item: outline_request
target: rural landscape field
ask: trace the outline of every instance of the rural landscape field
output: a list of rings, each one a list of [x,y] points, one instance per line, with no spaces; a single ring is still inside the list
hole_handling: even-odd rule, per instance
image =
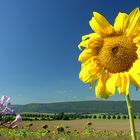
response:
[[[40,104],[36,104],[34,109],[34,104],[30,104],[22,106],[18,106],[14,105],[13,107],[16,111],[18,113],[22,116],[22,121],[17,122],[18,127],[14,129],[7,128],[1,125],[1,129],[0,133],[1,139],[11,140],[24,140],[29,139],[34,140],[93,140],[91,139],[100,140],[131,140],[130,134],[129,119],[128,115],[124,101],[116,101],[118,102],[111,101],[105,102],[107,101],[82,101],[80,102],[64,102],[60,103]],[[133,101],[134,109],[135,113],[134,118],[136,126],[136,131],[138,140],[140,139],[140,117],[139,108],[140,102],[136,101]],[[79,106],[83,106],[88,106],[88,110],[95,113],[87,113],[87,108],[82,108],[82,110],[78,110]],[[33,109],[39,110],[40,107],[45,112],[38,112]],[[102,105],[109,109],[107,110],[101,109]],[[14,116],[8,115],[4,117],[10,117],[14,119]],[[26,106],[26,112],[24,112],[24,106]],[[61,112],[62,108],[66,112]],[[46,113],[49,109],[50,113]],[[92,108],[93,104],[95,108]],[[120,110],[120,106],[123,108]],[[69,110],[72,111],[74,112],[69,112]],[[4,125],[8,125],[8,123]]]
[[[34,120],[33,116],[31,121],[23,121],[19,123],[18,124],[19,128],[15,129],[1,128],[0,135],[1,135],[1,139],[11,140],[24,140],[29,139],[34,140],[93,140],[91,139],[100,140],[130,140],[130,130],[128,122],[128,118],[123,117],[126,115],[121,115],[119,119],[119,117],[113,118],[109,118],[105,118],[105,116],[100,115],[99,117],[97,114],[97,118],[78,119],[78,118],[74,120],[55,120],[51,121],[43,120],[43,121],[39,118],[37,118],[41,120]],[[137,135],[138,140],[140,139],[140,118],[135,119]]]
[[[140,48],[140,0],[128,0],[126,1],[110,0],[21,0],[0,0],[0,140],[140,140]]]

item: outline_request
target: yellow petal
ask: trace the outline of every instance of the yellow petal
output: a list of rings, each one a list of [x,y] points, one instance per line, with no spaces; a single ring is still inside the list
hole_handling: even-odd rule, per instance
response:
[[[91,64],[89,64],[83,67],[82,68],[79,74],[79,79],[85,83],[88,83],[89,82],[91,78],[91,74],[89,72],[90,66],[91,68]]]
[[[104,37],[105,37],[115,32],[114,31],[114,30],[112,26],[105,18],[105,17],[100,14],[96,12],[93,12],[93,16],[94,16],[89,22],[90,25],[93,30],[100,35]]]
[[[136,54],[137,52],[137,56],[140,62],[140,45],[137,49]]]
[[[95,33],[93,33],[86,35],[82,36],[82,40],[79,44],[78,47],[81,51],[82,50],[81,47],[88,47],[89,46],[89,42],[91,38],[97,40],[95,39],[99,38],[99,35]]]
[[[140,85],[140,75],[138,74],[133,73],[129,73],[130,82],[136,87],[136,89],[137,91]]]
[[[133,40],[134,43],[140,43],[140,34],[138,34]],[[138,46],[139,48],[140,46],[139,47],[140,44],[138,44]]]
[[[93,88],[93,84],[94,80],[93,80],[89,81],[90,90],[91,89]]]
[[[95,63],[91,61],[89,62],[85,63],[87,64],[82,64],[82,66],[81,70],[79,74],[79,79],[85,83],[90,83],[90,82],[95,80],[99,78],[100,74],[101,74],[100,71],[97,71],[97,67],[96,63]]]
[[[136,36],[139,31],[140,21],[140,13],[138,8],[135,9],[129,14],[126,25],[126,31],[125,32],[126,36],[128,36],[132,38],[133,36],[134,38],[135,34]]]
[[[129,24],[130,23],[131,23],[134,19],[137,14],[138,12],[139,14],[139,8],[138,7],[134,9],[129,15],[127,21],[126,28]]]
[[[118,80],[117,78],[116,85],[117,85],[119,94],[122,94],[124,89],[124,78],[122,73],[119,73],[118,76]]]
[[[84,62],[88,59],[94,56],[93,55],[92,49],[85,49],[79,56],[78,61],[83,62]]]
[[[118,78],[118,74],[112,74],[110,78],[107,80],[106,85],[107,89],[111,96],[115,94],[115,90],[117,78]]]
[[[129,93],[129,83],[130,85],[129,79],[129,75],[126,73],[120,73],[119,76],[119,83],[117,83],[118,85],[118,90],[119,94],[123,94],[128,95]],[[118,81],[117,80],[117,82],[118,82]]]
[[[122,13],[120,12],[116,18],[114,24],[114,28],[117,33],[123,33],[125,25],[126,25],[126,20],[128,16],[126,13]]]
[[[106,82],[109,77],[109,74],[104,72],[104,74],[102,74],[101,78],[98,79],[96,83],[95,92],[97,98],[101,97],[105,98],[105,99],[109,97],[108,93],[106,89]]]
[[[133,64],[133,65],[129,71],[129,72],[133,73],[137,73],[140,74],[140,59],[137,59]],[[139,56],[138,55],[138,57],[139,57]]]
[[[85,40],[84,40],[79,43],[78,47],[81,51],[83,49],[80,47],[88,47],[89,41],[89,39]]]
[[[129,88],[130,82],[128,73],[125,73],[124,76],[124,89],[123,93],[126,95],[130,94],[129,93]]]
[[[102,47],[103,43],[103,39],[99,36],[95,36],[91,38],[89,42],[89,47],[88,45],[89,48]]]

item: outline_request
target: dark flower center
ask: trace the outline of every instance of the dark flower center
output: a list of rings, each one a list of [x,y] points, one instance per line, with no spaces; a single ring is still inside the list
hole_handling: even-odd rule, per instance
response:
[[[99,62],[100,65],[106,70],[112,73],[118,73],[128,71],[133,65],[133,64],[137,58],[138,60],[137,54],[136,52],[137,48],[131,39],[122,35],[123,36],[116,36],[104,38],[104,42],[102,48],[100,50],[98,55],[97,55]]]

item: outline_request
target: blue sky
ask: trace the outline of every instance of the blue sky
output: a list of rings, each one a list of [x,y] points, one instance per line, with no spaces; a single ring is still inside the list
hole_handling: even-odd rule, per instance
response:
[[[103,1],[101,0],[66,0],[19,0],[1,0],[0,3],[0,96],[5,95],[9,96],[14,104],[23,104],[35,102],[40,103],[58,102],[65,101],[94,100],[96,100],[94,93],[94,90],[90,90],[88,85],[83,84],[78,77],[81,64],[77,60],[78,56],[80,52],[77,47],[82,35],[87,34],[92,32],[88,23],[92,16],[92,12],[96,11],[102,14],[113,24],[114,19],[119,11],[129,13],[131,10],[140,5],[139,0],[125,0],[121,2],[108,0]],[[132,86],[130,89],[133,92],[132,99],[140,99],[140,89],[137,93]],[[117,95],[109,99],[111,100],[124,100],[124,95],[119,96]]]

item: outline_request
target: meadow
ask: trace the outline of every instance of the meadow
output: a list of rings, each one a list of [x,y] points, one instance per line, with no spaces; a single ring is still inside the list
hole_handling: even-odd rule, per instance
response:
[[[60,120],[46,121],[39,120],[41,121],[26,121],[18,122],[18,124],[19,128],[15,129],[0,128],[0,140],[94,140],[131,140],[130,135],[130,131],[128,119],[107,119],[99,118],[95,119],[91,118],[92,119],[85,119],[65,120]],[[140,119],[136,118],[135,121],[138,140],[140,140]]]

